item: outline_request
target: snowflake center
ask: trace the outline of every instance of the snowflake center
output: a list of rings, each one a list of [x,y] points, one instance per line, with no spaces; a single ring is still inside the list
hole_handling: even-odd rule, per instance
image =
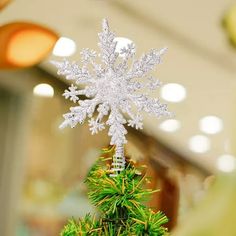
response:
[[[114,72],[112,72],[111,70],[107,72],[103,79],[100,80],[98,84],[98,89],[96,90],[100,92],[99,93],[98,96],[105,102],[114,103],[118,104],[121,100],[124,100],[127,96],[128,91],[127,88],[127,84],[126,80],[122,77],[117,77]]]

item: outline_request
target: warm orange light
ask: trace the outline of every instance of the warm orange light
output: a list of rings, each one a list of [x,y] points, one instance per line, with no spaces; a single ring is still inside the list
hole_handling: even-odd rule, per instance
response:
[[[5,7],[9,2],[10,4],[10,0],[0,0],[0,10]]]
[[[31,66],[40,62],[50,53],[59,36],[52,31],[48,29],[38,25],[29,23],[21,23],[13,23],[0,27],[0,68],[7,68],[24,67]]]
[[[50,36],[43,31],[35,30],[32,29],[28,30],[27,29],[18,32],[11,38],[7,46],[7,60],[11,62],[16,65],[23,66],[34,64],[40,61],[48,52],[48,50],[52,48],[55,42]]]

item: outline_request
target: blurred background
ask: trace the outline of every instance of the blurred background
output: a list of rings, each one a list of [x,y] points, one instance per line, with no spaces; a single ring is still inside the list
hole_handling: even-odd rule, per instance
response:
[[[236,204],[234,200],[236,196],[236,66],[236,2],[231,0],[181,0],[177,1],[143,0],[130,1],[118,0],[33,0],[0,0],[0,175],[0,236],[53,236],[58,235],[67,218],[84,216],[88,212],[96,212],[88,200],[86,187],[83,182],[89,169],[99,155],[100,149],[110,143],[105,131],[92,137],[86,125],[70,129],[59,130],[58,126],[63,121],[62,114],[67,112],[72,103],[64,99],[61,95],[68,85],[63,78],[57,76],[55,68],[50,64],[50,60],[60,60],[64,57],[79,61],[81,48],[90,48],[97,49],[97,33],[101,31],[101,20],[106,17],[117,34],[119,44],[126,45],[130,40],[136,43],[138,56],[152,48],[169,47],[168,53],[164,56],[164,63],[153,73],[165,84],[156,95],[169,105],[169,109],[175,113],[175,118],[158,120],[145,115],[144,130],[140,132],[129,130],[129,142],[126,147],[126,153],[139,163],[148,165],[148,173],[152,178],[151,187],[162,189],[147,203],[157,210],[162,209],[170,219],[168,226],[174,236],[236,236]]]

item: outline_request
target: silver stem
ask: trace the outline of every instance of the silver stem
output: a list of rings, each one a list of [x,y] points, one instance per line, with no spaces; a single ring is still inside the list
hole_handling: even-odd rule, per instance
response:
[[[112,167],[111,169],[113,173],[109,175],[112,177],[116,177],[119,173],[125,169],[125,162],[124,149],[124,145],[122,144],[116,146],[115,155],[113,157]]]

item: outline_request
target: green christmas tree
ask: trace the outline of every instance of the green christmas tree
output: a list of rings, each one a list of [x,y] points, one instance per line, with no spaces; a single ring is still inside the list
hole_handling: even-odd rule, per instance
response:
[[[144,189],[144,187],[148,179],[143,168],[137,169],[131,161],[126,161],[126,166],[124,170],[115,177],[110,178],[110,168],[107,163],[111,161],[113,157],[100,157],[96,164],[91,169],[85,181],[88,187],[88,196],[91,202],[99,211],[99,216],[93,216],[88,214],[84,217],[77,220],[71,218],[61,233],[61,236],[83,236],[87,235],[96,236],[113,236],[117,235],[122,236],[135,236],[139,235],[162,236],[167,234],[167,230],[163,225],[168,222],[167,217],[160,211],[156,212],[145,206],[144,202],[148,200],[151,194],[159,190]],[[103,152],[106,155],[113,152],[113,148],[111,149],[104,149]]]

